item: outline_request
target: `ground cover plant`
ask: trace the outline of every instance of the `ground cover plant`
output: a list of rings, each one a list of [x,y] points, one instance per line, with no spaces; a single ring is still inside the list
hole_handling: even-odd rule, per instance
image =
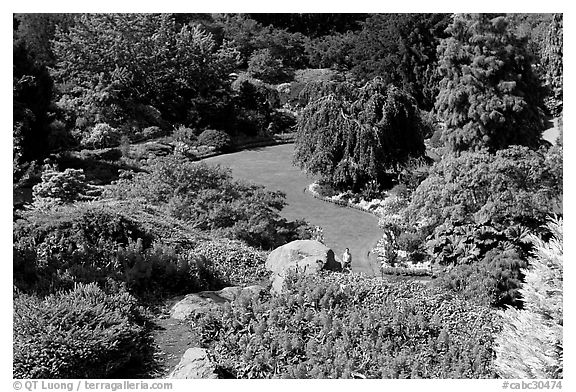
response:
[[[376,281],[349,274],[341,274],[330,276],[294,276],[285,285],[286,291],[278,296],[243,296],[219,312],[188,321],[200,329],[206,346],[212,354],[221,371],[232,377],[245,378],[490,378],[495,376],[492,364],[493,348],[493,332],[498,328],[492,310],[487,307],[475,306],[446,292],[427,289],[422,284],[401,282],[393,283]]]

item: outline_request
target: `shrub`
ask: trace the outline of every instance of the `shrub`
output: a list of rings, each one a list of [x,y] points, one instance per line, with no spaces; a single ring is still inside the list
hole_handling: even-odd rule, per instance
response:
[[[179,127],[175,129],[172,136],[175,141],[183,143],[189,146],[193,146],[198,138],[195,133],[195,131],[189,128],[183,126],[179,126]]]
[[[87,133],[83,136],[81,141],[81,145],[86,148],[90,147],[93,148],[100,148],[115,147],[119,145],[121,136],[120,132],[116,129],[105,123],[99,123],[94,126],[92,130]]]
[[[207,289],[213,286],[206,275],[212,271],[205,270],[197,256],[191,251],[197,244],[208,240],[182,222],[166,216],[164,212],[144,204],[139,200],[121,203],[111,200],[100,203],[82,203],[46,211],[25,211],[14,224],[13,255],[14,285],[19,289],[44,295],[63,289],[69,289],[78,283],[95,283],[104,286],[111,282],[124,285],[137,297],[181,294],[185,292]]]
[[[142,130],[142,136],[146,139],[152,139],[164,136],[165,133],[160,127],[156,126],[151,126]]]
[[[264,267],[266,259],[266,253],[247,246],[239,241],[221,240],[216,240],[203,243],[196,247],[192,252],[195,256],[199,256],[207,260],[208,270],[211,271],[215,282],[219,282],[223,286],[213,288],[220,288],[231,285],[246,286],[254,284],[259,284],[268,277],[268,273]]]
[[[17,293],[14,299],[13,349],[14,353],[13,378],[108,378],[132,360],[136,359],[142,351],[144,339],[143,322],[134,298],[127,293],[107,294],[94,284],[80,285],[70,292],[51,295],[42,300],[36,297]]]
[[[494,328],[494,313],[486,307],[475,306],[441,291],[429,289],[420,284],[403,282],[393,283],[377,281],[352,274],[332,274],[330,275],[289,277],[285,283],[286,292],[276,296],[265,295],[240,296],[231,305],[205,317],[196,325],[203,331],[204,341],[220,369],[238,378],[494,378],[492,363],[492,332]]]
[[[87,199],[87,195],[91,189],[86,182],[83,170],[67,169],[62,172],[58,172],[54,167],[46,166],[41,175],[41,182],[33,187],[33,194],[34,206],[37,208],[43,208],[61,204],[70,203],[78,200]]]
[[[14,224],[13,235],[14,263],[14,284],[19,288],[26,291],[51,292],[63,288],[69,289],[79,282],[89,283],[94,282],[104,283],[107,278],[122,280],[123,269],[115,256],[118,247],[127,245],[131,241],[142,238],[146,246],[150,245],[152,236],[142,230],[137,223],[119,214],[117,210],[89,205],[73,205],[46,211],[30,211],[22,214],[22,219],[18,219]]]
[[[253,52],[248,62],[248,73],[254,77],[270,83],[279,83],[284,82],[290,79],[290,75],[284,67],[282,60],[273,57],[271,51],[268,49],[260,49]]]
[[[491,222],[505,226],[518,223],[531,227],[537,227],[544,222],[548,214],[557,212],[561,209],[562,181],[561,148],[534,151],[524,147],[514,146],[491,154],[485,151],[463,153],[458,156],[449,156],[432,167],[429,177],[420,184],[414,193],[405,215],[407,220],[413,225],[416,220],[424,218],[428,220],[430,226],[436,227],[448,219],[454,222],[471,222],[480,223]]]
[[[208,129],[201,133],[198,138],[198,145],[204,145],[211,146],[222,152],[227,152],[231,151],[233,146],[232,141],[229,135],[223,131],[213,130]]]

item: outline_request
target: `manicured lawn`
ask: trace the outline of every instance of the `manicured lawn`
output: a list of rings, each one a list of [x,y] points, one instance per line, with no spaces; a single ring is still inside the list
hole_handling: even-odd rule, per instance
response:
[[[382,234],[377,224],[378,219],[373,215],[352,209],[340,207],[315,199],[311,196],[304,193],[304,189],[315,180],[292,165],[293,144],[284,145],[258,148],[206,159],[208,164],[218,164],[232,168],[234,177],[266,186],[269,190],[280,190],[286,193],[286,200],[288,204],[282,212],[283,216],[291,220],[302,218],[314,225],[322,226],[324,233],[326,245],[332,249],[340,258],[346,247],[350,248],[353,260],[353,271],[362,272],[372,275],[377,272],[377,264],[368,253],[378,241]]]

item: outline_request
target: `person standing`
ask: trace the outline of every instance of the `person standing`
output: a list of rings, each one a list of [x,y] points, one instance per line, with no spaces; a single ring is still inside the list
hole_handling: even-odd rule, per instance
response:
[[[343,265],[343,269],[351,271],[351,267],[352,259],[351,254],[349,248],[346,248],[342,257]]]

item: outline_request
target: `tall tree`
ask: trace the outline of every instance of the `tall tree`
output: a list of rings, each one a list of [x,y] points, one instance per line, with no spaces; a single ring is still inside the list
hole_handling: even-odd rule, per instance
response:
[[[452,23],[447,30],[450,36],[442,41],[438,49],[439,55],[439,71],[442,78],[435,108],[447,127],[442,137],[451,151],[473,150],[486,147],[494,151],[515,144],[534,147],[539,144],[543,126],[541,109],[543,96],[540,81],[533,71],[531,57],[526,49],[526,39],[519,39],[510,29],[506,18],[502,16],[494,17],[483,14],[454,15]]]
[[[69,32],[57,31],[53,49],[57,57],[54,75],[65,98],[72,108],[89,123],[100,122],[120,123],[144,106],[151,105],[159,110],[167,120],[185,122],[206,121],[207,117],[218,117],[208,112],[227,100],[227,76],[235,66],[234,53],[226,48],[217,48],[210,34],[203,31],[201,27],[184,25],[179,29],[173,17],[167,14],[92,14],[79,17]]]
[[[561,114],[563,110],[563,18],[562,14],[554,14],[553,18],[549,25],[547,32],[542,58],[542,66],[544,70],[544,78],[549,91],[549,95],[547,99],[547,106],[552,115],[557,116]]]
[[[437,64],[437,56],[436,49],[440,39],[446,36],[445,29],[448,25],[449,19],[449,14],[377,14],[367,19],[363,24],[363,29],[353,37],[352,49],[349,55],[353,73],[361,80],[366,80],[377,76],[401,86],[415,98],[421,108],[428,110],[432,109],[437,91],[438,80],[435,71]]]
[[[308,102],[300,117],[295,149],[294,162],[307,171],[321,176],[326,181],[341,189],[350,188],[355,191],[363,189],[371,182],[382,188],[389,176],[397,174],[402,164],[410,158],[423,155],[424,147],[419,114],[414,99],[405,92],[376,78],[360,89],[349,83],[336,83],[332,82],[311,84],[303,90],[302,95],[307,95]]]

